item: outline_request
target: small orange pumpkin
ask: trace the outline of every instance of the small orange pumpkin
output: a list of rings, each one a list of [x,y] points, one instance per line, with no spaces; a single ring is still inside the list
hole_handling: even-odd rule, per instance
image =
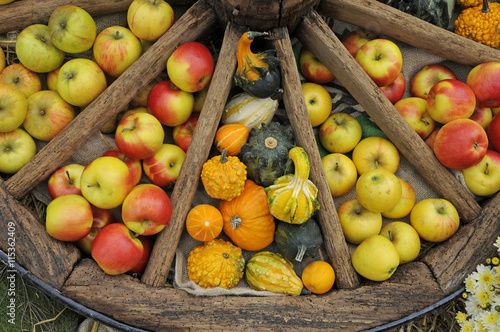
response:
[[[315,261],[308,264],[304,269],[301,276],[304,286],[314,294],[323,294],[329,291],[333,286],[335,279],[335,273],[333,268],[328,262],[322,261]]]
[[[225,149],[227,149],[227,154],[230,155],[235,156],[239,154],[243,145],[247,142],[250,132],[246,126],[242,124],[236,123],[232,123],[223,125],[217,130],[215,138],[215,145],[217,149],[221,152]]]
[[[239,196],[230,201],[222,200],[219,203],[219,209],[222,215],[223,221],[223,232],[239,247],[245,250],[252,251],[258,251],[270,245],[274,241],[275,225],[274,217],[270,213],[264,188],[251,180],[247,179],[243,190]]]
[[[196,240],[206,242],[214,239],[221,233],[223,225],[223,220],[220,211],[215,207],[209,204],[200,204],[193,207],[189,212],[186,218],[186,228],[191,237]]]

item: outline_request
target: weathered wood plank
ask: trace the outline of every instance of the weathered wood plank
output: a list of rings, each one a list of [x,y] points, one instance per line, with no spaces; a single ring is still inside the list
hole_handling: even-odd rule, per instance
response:
[[[133,0],[114,0],[110,1],[90,0],[52,0],[48,1],[32,0],[19,0],[7,5],[1,5],[0,16],[0,33],[3,33],[23,29],[29,25],[38,23],[41,24],[47,24],[50,16],[54,10],[61,5],[70,4],[78,6],[84,9],[93,16],[97,16],[127,11],[130,4]],[[186,4],[192,4],[196,0],[169,0],[168,3],[172,6]]]
[[[497,249],[493,245],[500,233],[500,193],[497,193],[483,208],[479,217],[469,224],[461,227],[453,237],[438,246],[422,257],[422,262],[426,263],[433,272],[442,288],[445,293],[449,294],[463,286],[463,281],[468,274],[475,270],[478,264],[484,263],[485,258],[492,257],[497,254]]]
[[[171,196],[173,211],[170,221],[157,238],[150,260],[142,279],[145,283],[156,286],[164,285],[183,229],[186,217],[189,211],[197,189],[203,164],[207,159],[214,140],[215,134],[233,81],[233,77],[236,67],[236,58],[235,51],[239,38],[244,31],[242,27],[230,22],[227,26],[219,57],[222,60],[217,62],[202,110],[191,142]]]
[[[162,287],[151,287],[127,275],[113,276],[105,275],[95,262],[85,258],[74,270],[62,290],[63,294],[86,306],[124,323],[154,331],[187,330],[207,330],[212,329],[238,331],[247,329],[260,330],[337,331],[361,331],[395,321],[432,305],[443,298],[443,294],[428,268],[423,263],[410,263],[400,266],[393,276],[386,282],[371,282],[352,290],[335,290],[323,295],[260,297],[223,296],[219,297],[194,297],[180,290]]]
[[[470,221],[478,216],[481,209],[479,205],[448,169],[439,162],[432,151],[412,128],[358,64],[328,26],[315,11],[311,11],[298,26],[295,32],[300,41],[325,64],[384,132],[398,149],[423,177],[436,191],[441,196],[449,200],[458,210],[463,220]]]
[[[277,55],[281,61],[280,66],[284,91],[283,99],[287,114],[294,132],[294,136],[298,145],[302,147],[308,155],[311,167],[310,179],[318,187],[318,199],[320,203],[319,220],[323,233],[326,250],[337,275],[337,287],[342,288],[353,288],[359,285],[358,277],[351,263],[350,255],[326,178],[312,128],[307,111],[300,80],[289,35],[287,28],[277,28],[272,31],[271,38],[277,51]]]
[[[6,253],[9,259],[25,268],[40,279],[55,289],[60,290],[62,286],[74,267],[81,257],[80,251],[72,244],[59,241],[53,238],[47,233],[44,225],[32,211],[14,198],[4,189],[3,182],[0,178],[0,230],[0,249]]]
[[[490,61],[500,61],[500,51],[458,35],[452,32],[429,23],[384,4],[375,0],[322,0],[317,10],[321,14],[337,20],[356,25],[361,28],[385,35],[434,54],[458,63],[471,66]]]
[[[88,106],[63,130],[35,155],[33,159],[14,175],[6,181],[5,185],[9,192],[17,199],[21,198],[35,186],[45,179],[76,151],[110,119],[118,112],[126,107],[132,98],[165,69],[166,62],[176,47],[185,42],[195,40],[208,31],[216,22],[215,14],[204,0],[201,0],[193,6],[131,66]]]

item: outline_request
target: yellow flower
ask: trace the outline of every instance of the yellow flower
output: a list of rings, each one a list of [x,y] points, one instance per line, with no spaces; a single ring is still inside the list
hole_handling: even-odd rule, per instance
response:
[[[468,317],[468,315],[466,313],[462,312],[459,311],[456,315],[456,321],[460,324],[466,321]]]

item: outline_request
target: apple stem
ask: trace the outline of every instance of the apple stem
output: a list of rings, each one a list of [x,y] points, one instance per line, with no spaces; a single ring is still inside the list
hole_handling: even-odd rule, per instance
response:
[[[485,175],[489,175],[489,164],[487,161],[485,165],[485,169],[484,173]]]
[[[69,171],[66,170],[65,173],[68,179],[70,184],[73,185],[74,183],[70,176]]]
[[[394,239],[392,233],[393,232],[389,230],[388,233],[390,241],[393,241]]]

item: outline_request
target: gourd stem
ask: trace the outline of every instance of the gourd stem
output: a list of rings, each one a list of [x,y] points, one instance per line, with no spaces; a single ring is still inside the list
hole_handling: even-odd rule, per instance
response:
[[[228,161],[227,156],[226,158],[227,153],[227,149],[225,149],[221,152],[220,163],[222,164]]]
[[[274,149],[278,144],[278,143],[277,139],[271,136],[270,136],[266,138],[264,142],[265,143],[265,147],[270,149]]]
[[[483,0],[483,4],[482,11],[483,13],[487,13],[491,10],[490,9],[488,5],[488,0]]]
[[[237,215],[234,216],[230,218],[230,223],[233,230],[238,229],[236,228],[240,227],[242,220],[242,219]]]
[[[301,262],[304,256],[307,249],[307,246],[303,245],[300,245],[298,248],[298,250],[295,259],[296,261]]]

